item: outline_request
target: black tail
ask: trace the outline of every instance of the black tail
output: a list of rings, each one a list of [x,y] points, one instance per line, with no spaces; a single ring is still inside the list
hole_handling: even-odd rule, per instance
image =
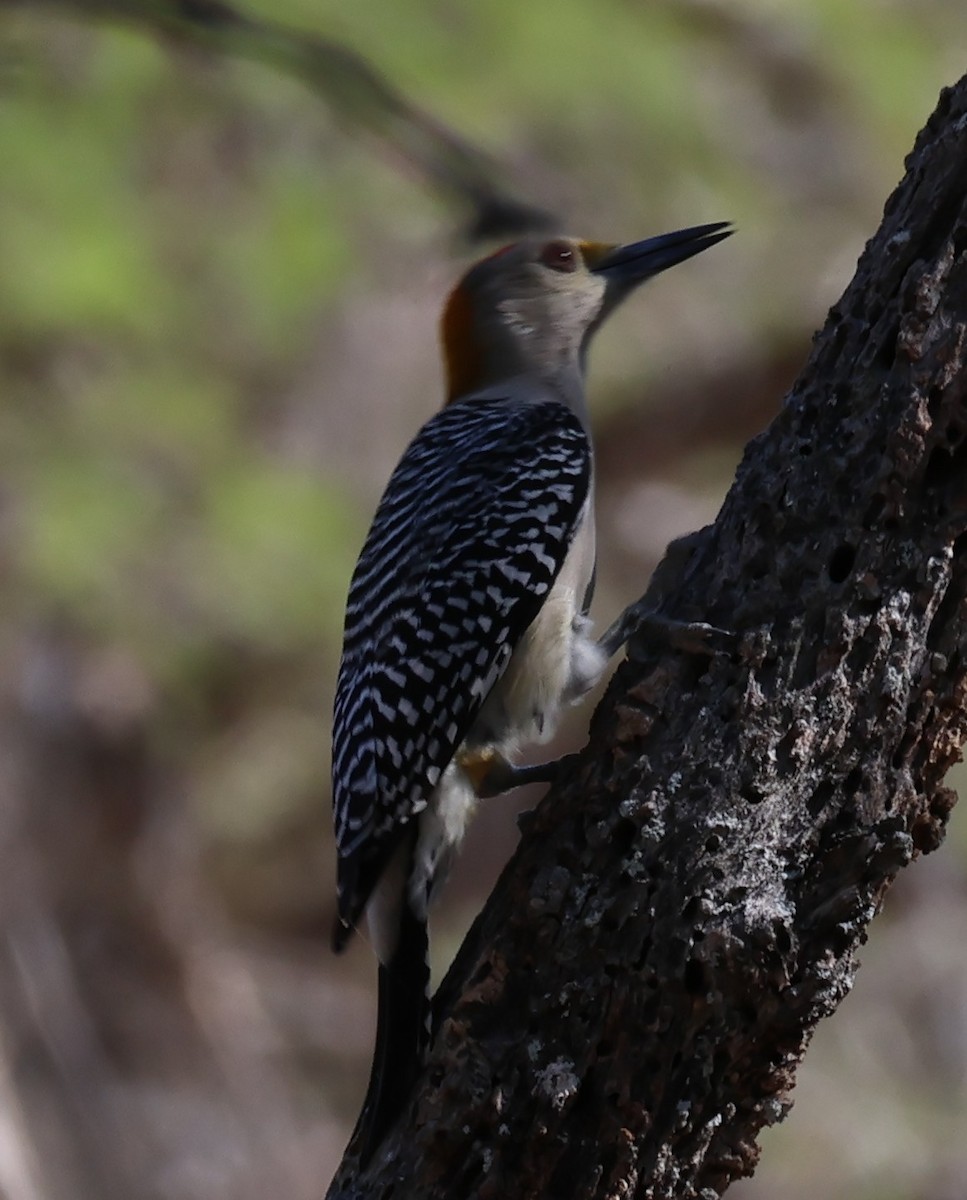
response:
[[[379,965],[377,1034],[373,1062],[364,1104],[350,1143],[363,1166],[368,1161],[401,1111],[412,1090],[422,1065],[429,1034],[429,987],[428,938],[426,921],[416,916],[405,901],[402,908],[399,940],[391,961]]]

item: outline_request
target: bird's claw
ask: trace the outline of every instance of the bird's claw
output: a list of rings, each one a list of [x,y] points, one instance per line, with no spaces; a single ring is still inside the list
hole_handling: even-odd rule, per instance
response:
[[[716,654],[732,654],[738,643],[738,636],[731,631],[703,622],[685,622],[669,621],[658,633],[659,638],[664,636],[671,645],[686,653],[712,656]]]
[[[733,653],[739,641],[735,633],[701,621],[693,622],[683,621],[656,612],[653,607],[648,607],[642,601],[626,610],[603,636],[600,645],[610,654],[614,654],[624,644],[634,637],[646,638],[686,653],[710,656]]]

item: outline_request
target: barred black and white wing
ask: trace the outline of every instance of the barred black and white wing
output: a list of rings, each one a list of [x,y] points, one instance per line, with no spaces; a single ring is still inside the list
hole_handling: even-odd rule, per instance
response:
[[[333,803],[339,862],[339,915],[345,935],[356,921],[408,824],[422,811],[526,629],[533,622],[563,564],[590,492],[591,446],[578,418],[560,402],[518,403],[501,398],[462,401],[445,408],[423,427],[394,471],[378,509],[351,582],[334,714]]]

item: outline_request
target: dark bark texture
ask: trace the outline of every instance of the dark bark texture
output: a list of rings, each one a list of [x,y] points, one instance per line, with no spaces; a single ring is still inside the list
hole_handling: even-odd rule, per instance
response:
[[[652,585],[657,605],[675,618],[701,618],[736,632],[735,649],[705,659],[635,642],[592,721],[590,742],[574,772],[548,795],[527,823],[522,842],[440,991],[438,1028],[429,1066],[404,1118],[362,1177],[344,1162],[330,1196],[574,1200],[618,1197],[710,1199],[756,1167],[758,1131],[786,1114],[798,1063],[820,1018],[832,1013],[851,987],[866,930],[899,868],[940,843],[954,798],[943,782],[965,733],[967,546],[967,79],[942,96],[844,296],[831,312],[802,374],[772,426],[750,444],[716,523],[690,539]]]

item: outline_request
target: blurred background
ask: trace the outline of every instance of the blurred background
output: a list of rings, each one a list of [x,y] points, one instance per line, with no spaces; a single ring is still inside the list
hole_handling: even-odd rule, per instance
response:
[[[361,938],[340,961],[327,952],[334,893],[328,779],[330,711],[347,581],[376,500],[401,448],[442,398],[435,325],[444,294],[473,253],[465,232],[478,216],[415,148],[407,116],[384,120],[353,57],[330,58],[316,89],[286,47],[267,54],[85,17],[85,2],[54,4],[0,2],[0,1190],[3,1200],[319,1198],[337,1163],[365,1088],[375,1013],[375,962]],[[770,420],[871,233],[919,128],[967,61],[967,11],[962,0],[529,0],[407,0],[349,5],[328,0],[246,0],[245,11],[353,50],[425,112],[486,152],[497,188],[551,212],[581,237],[618,241],[721,218],[737,222],[739,236],[655,282],[612,321],[594,347],[591,388],[600,458],[600,583],[594,611],[602,626],[642,589],[667,540],[713,519],[746,440]],[[855,991],[815,1037],[787,1123],[762,1135],[763,1167],[734,1197],[960,1200],[967,1192],[967,819],[957,811],[944,850],[905,873],[873,928]],[[452,882],[434,948],[441,971],[516,840],[517,796],[487,803]],[[580,743],[588,711],[576,713],[558,748]]]

